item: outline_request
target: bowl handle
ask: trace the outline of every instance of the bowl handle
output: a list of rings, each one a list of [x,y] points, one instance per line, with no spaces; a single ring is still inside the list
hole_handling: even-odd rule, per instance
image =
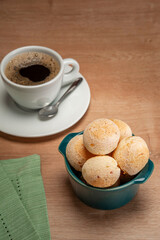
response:
[[[149,162],[147,163],[149,163],[147,171],[145,175],[146,176],[143,176],[139,178],[134,180],[134,184],[141,184],[145,182],[146,180],[147,182],[147,180],[151,175],[153,171],[154,168],[154,164],[153,163],[150,159]]]

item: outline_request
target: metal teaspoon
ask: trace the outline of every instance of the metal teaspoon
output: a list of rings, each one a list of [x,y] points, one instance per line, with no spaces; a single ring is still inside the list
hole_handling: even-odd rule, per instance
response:
[[[55,116],[58,112],[58,108],[60,104],[74,89],[82,82],[83,78],[79,77],[79,78],[75,80],[67,90],[57,102],[52,105],[49,105],[43,108],[38,112],[40,119],[45,120],[49,119]]]

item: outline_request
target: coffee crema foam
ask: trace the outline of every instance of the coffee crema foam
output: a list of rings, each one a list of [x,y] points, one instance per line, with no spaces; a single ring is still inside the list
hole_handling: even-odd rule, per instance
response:
[[[33,52],[28,52],[22,53],[12,58],[7,65],[5,70],[5,74],[8,79],[13,82],[17,84],[30,86],[31,85],[39,85],[47,82],[51,80],[58,74],[60,70],[60,66],[57,60],[51,56],[47,54],[40,52],[35,52],[37,51]],[[21,70],[26,68],[31,66],[35,66],[38,65],[47,68],[49,71],[49,73],[47,77],[46,77],[42,80],[37,79],[36,81],[33,81],[27,77],[22,76],[20,72],[21,72]],[[38,75],[40,73],[37,73],[37,77]],[[36,75],[36,71],[34,74]]]

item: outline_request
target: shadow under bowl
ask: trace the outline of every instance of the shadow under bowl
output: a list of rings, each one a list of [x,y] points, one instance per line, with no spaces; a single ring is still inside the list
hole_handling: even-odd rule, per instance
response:
[[[93,187],[89,185],[82,181],[81,176],[81,172],[79,172],[72,168],[72,167],[69,163],[66,156],[66,148],[68,143],[71,139],[77,135],[83,134],[83,130],[82,132],[68,134],[62,141],[59,146],[59,150],[60,152],[64,157],[65,164],[72,187],[75,193],[79,199],[89,206],[95,208],[105,210],[109,210],[118,208],[125,205],[126,204],[133,199],[137,192],[139,188],[139,184],[141,184],[145,182],[151,175],[153,171],[154,167],[154,166],[153,162],[149,159],[148,163],[146,165],[133,179],[126,183],[116,187],[112,188],[99,188]]]

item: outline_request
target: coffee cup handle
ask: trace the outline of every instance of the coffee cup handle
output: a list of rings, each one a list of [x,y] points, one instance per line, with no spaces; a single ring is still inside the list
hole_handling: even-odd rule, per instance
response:
[[[62,86],[65,86],[73,82],[74,81],[76,76],[79,71],[79,65],[77,61],[71,58],[68,58],[63,60],[64,62],[64,74],[63,79]]]

